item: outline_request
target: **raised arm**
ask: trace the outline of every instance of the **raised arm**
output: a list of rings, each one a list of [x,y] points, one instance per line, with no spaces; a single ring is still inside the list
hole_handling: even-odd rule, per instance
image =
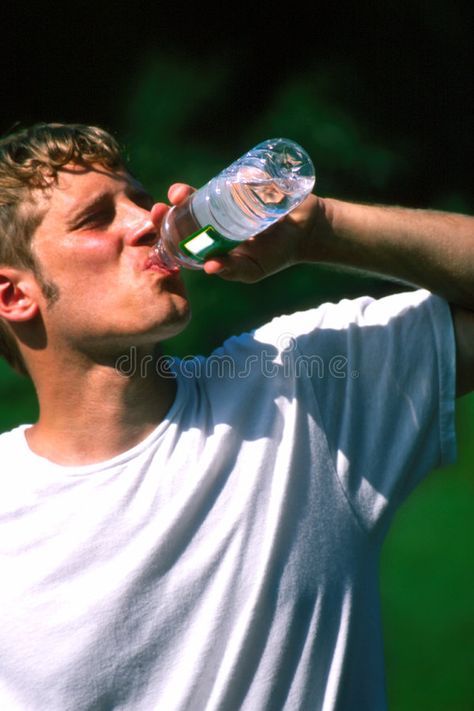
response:
[[[462,395],[474,390],[474,218],[470,216],[436,211],[353,204],[334,200],[321,200],[314,204],[313,210],[317,212],[314,224],[301,242],[303,260],[325,262],[348,266],[395,278],[412,285],[426,288],[446,298],[451,303],[457,348],[457,394]]]
[[[310,195],[302,204],[283,220],[262,234],[241,244],[228,255],[206,261],[205,270],[208,274],[217,274],[224,279],[253,282],[294,264],[306,262],[333,264],[396,279],[407,285],[425,288],[445,298],[451,304],[457,345],[457,372],[458,394],[462,395],[474,389],[474,216],[436,211],[353,203]],[[185,186],[172,186],[169,196],[172,202],[179,201],[186,190]]]
[[[303,261],[318,261],[348,266],[391,277],[413,285],[426,288],[443,296],[452,303],[474,310],[474,217],[437,211],[355,204],[331,199],[316,199],[309,208],[315,212],[315,220],[301,244]]]

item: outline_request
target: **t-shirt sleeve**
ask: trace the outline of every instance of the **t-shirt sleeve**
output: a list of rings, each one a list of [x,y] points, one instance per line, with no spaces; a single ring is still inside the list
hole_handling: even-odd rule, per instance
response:
[[[354,512],[364,527],[371,529],[390,515],[422,478],[432,469],[452,462],[455,458],[454,400],[455,396],[455,341],[449,304],[423,289],[376,299],[366,297],[324,305],[316,309],[296,314],[281,323],[292,352],[296,378],[306,377],[314,390],[316,407],[323,426],[337,476]]]

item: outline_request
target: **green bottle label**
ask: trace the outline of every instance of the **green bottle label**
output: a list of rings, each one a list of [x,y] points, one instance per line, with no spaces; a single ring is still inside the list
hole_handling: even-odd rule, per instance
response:
[[[200,262],[204,262],[207,258],[226,253],[238,245],[239,241],[228,239],[222,235],[209,224],[184,239],[178,245],[184,253],[194,259]]]

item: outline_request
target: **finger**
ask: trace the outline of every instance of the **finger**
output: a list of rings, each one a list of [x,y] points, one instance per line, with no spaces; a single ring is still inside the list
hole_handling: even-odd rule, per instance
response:
[[[176,205],[182,202],[195,191],[191,186],[180,183],[176,183],[171,185],[168,191],[168,197],[172,205]],[[151,219],[155,225],[159,226],[163,219],[166,213],[171,208],[167,204],[160,202],[152,206],[151,215]]]
[[[181,203],[196,190],[190,186],[186,184],[180,183],[175,183],[171,185],[168,191],[168,198],[173,205]]]
[[[168,210],[169,210],[169,206],[164,203],[156,203],[151,210],[151,219],[155,226],[159,226]]]
[[[226,269],[226,264],[225,260],[218,258],[212,258],[207,260],[204,264],[203,268],[206,273],[212,275],[218,274],[222,274]]]
[[[233,281],[239,281],[247,283],[252,283],[261,279],[264,275],[263,271],[257,262],[247,255],[237,252],[232,253],[218,257],[214,257],[207,260],[204,265],[204,271],[210,275],[216,275],[226,280]]]

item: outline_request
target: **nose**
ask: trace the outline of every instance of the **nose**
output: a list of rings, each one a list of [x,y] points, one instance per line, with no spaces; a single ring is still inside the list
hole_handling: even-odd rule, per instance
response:
[[[127,228],[124,241],[127,246],[136,246],[151,245],[157,242],[158,238],[157,228],[151,220],[150,213],[144,210],[140,210],[141,215],[135,215],[133,219],[130,219]]]

